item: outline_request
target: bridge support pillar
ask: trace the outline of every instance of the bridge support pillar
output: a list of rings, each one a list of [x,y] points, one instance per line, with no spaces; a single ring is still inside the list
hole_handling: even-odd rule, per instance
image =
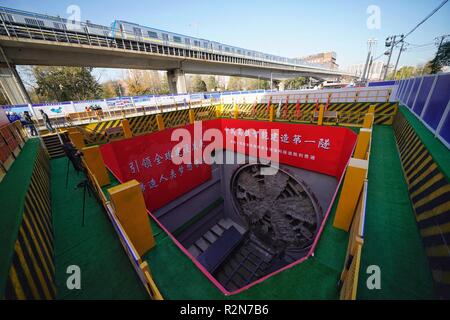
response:
[[[170,92],[174,94],[181,93],[187,93],[187,89],[185,75],[184,71],[180,69],[175,69],[171,70],[168,70],[167,73],[169,88]]]
[[[0,66],[0,84],[3,90],[5,97],[11,105],[20,104],[30,104],[31,101],[25,88],[14,66],[10,65],[9,67]]]

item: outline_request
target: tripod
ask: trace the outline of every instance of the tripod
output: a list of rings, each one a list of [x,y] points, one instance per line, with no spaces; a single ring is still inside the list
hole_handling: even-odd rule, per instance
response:
[[[78,184],[76,188],[76,189],[83,188],[83,196],[82,215],[82,225],[84,228],[85,220],[85,210],[86,196],[86,192],[87,192],[89,197],[93,197],[91,196],[95,193],[94,192],[90,183],[88,179],[85,179],[79,183]]]
[[[65,156],[67,156],[67,160],[66,177],[65,184],[66,190],[68,186],[69,174],[69,163],[72,162],[72,165],[77,173],[78,176],[81,170],[82,169],[78,168],[74,160],[68,155]]]

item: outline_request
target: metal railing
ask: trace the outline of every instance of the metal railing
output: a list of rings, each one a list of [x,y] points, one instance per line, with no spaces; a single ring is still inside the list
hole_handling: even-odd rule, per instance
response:
[[[391,99],[391,94],[393,89],[390,85],[389,87],[380,89],[378,88],[367,88],[369,87],[354,88],[314,90],[307,90],[301,91],[297,90],[273,92],[261,94],[233,95],[222,95],[220,100],[226,103],[253,103],[252,98],[254,99],[260,96],[258,100],[259,103],[268,103],[270,100],[272,104],[295,103],[320,103],[363,102],[389,102]]]
[[[350,230],[349,239],[344,268],[341,274],[339,283],[340,289],[340,300],[355,300],[357,295],[362,250],[364,242],[364,230],[366,211],[366,207],[368,192],[368,170],[367,170],[361,194],[359,198]],[[367,164],[369,165],[372,140],[372,135],[370,139],[368,150],[364,158],[367,160]]]
[[[87,171],[86,175],[94,189],[98,198],[106,212],[118,236],[121,243],[141,282],[144,286],[151,299],[156,300],[164,300],[151,274],[150,270],[146,261],[143,261],[125,231],[115,213],[114,205],[108,200],[99,184],[97,179],[84,161],[84,165]]]

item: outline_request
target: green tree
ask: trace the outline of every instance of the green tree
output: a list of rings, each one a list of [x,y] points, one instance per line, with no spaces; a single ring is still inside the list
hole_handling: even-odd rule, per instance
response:
[[[242,78],[238,77],[231,76],[229,79],[228,84],[226,89],[229,91],[238,91],[243,90],[243,83]]]
[[[432,72],[431,65],[431,61],[430,61],[424,65],[412,66],[404,66],[397,70],[395,77],[395,80],[403,79],[407,78],[420,76],[424,75],[429,74]],[[393,71],[388,74],[387,79],[388,80],[394,80],[394,76]]]
[[[127,88],[127,93],[125,94],[132,95],[159,94],[164,94],[169,92],[168,82],[166,76],[160,74],[160,72],[151,70],[129,70],[127,76],[124,81]],[[124,91],[122,89],[122,95],[125,95]]]
[[[257,79],[248,79],[244,78],[242,79],[243,83],[243,90],[253,90],[264,89],[268,89],[270,88],[270,84],[269,81],[265,80]]]
[[[266,90],[270,89],[270,81],[266,80],[257,80],[257,83],[258,85],[256,89],[262,89]]]
[[[207,86],[206,84],[199,75],[196,75],[192,80],[192,91],[195,92],[206,92],[207,90]]]
[[[287,90],[292,90],[299,89],[307,84],[308,80],[304,77],[298,77],[296,78],[284,80],[285,88]]]
[[[103,93],[102,97],[105,98],[110,98],[117,97],[123,95],[124,89],[120,82],[120,81],[115,80],[111,80],[106,82],[102,84],[102,89]]]
[[[92,76],[92,68],[82,67],[47,67],[35,66],[32,70],[36,85],[35,91],[40,100],[52,102],[59,101],[82,100],[96,99],[101,97],[102,90],[100,85],[96,79]]]
[[[443,67],[448,66],[450,65],[450,41],[447,41],[441,45],[435,57],[430,63],[431,73],[437,73],[441,71],[442,71]]]
[[[217,90],[219,86],[218,81],[217,83],[216,77],[212,75],[207,78],[206,84],[208,91],[217,91]]]

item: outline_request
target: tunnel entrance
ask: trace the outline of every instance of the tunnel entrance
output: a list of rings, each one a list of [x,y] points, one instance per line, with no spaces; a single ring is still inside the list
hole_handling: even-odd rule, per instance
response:
[[[322,218],[322,210],[313,194],[304,182],[283,170],[279,170],[275,175],[261,175],[261,164],[248,164],[237,169],[232,177],[230,186],[233,202],[233,208],[243,219],[246,225],[246,232],[241,237],[240,244],[230,252],[214,273],[218,281],[229,291],[234,291],[305,256],[313,242]]]
[[[338,185],[357,137],[349,129],[226,119],[202,122],[205,128],[220,128],[226,146],[222,149],[214,147],[215,152],[210,154],[215,163],[174,164],[170,156],[177,144],[170,139],[175,128],[102,145],[102,153],[108,166],[121,182],[135,179],[140,181],[149,214],[206,276],[215,285],[225,294],[235,294],[283,270],[301,262],[312,255],[337,191]],[[263,149],[277,156],[277,173],[273,175],[262,175],[264,156],[256,158],[255,154],[264,154]],[[183,145],[183,152],[189,153],[195,157],[197,150],[205,149],[204,141],[195,136],[194,124],[184,128],[195,139]],[[251,142],[250,133],[257,133],[259,141],[271,141],[270,144]],[[273,126],[277,132],[267,132]]]
[[[337,180],[333,177],[282,164],[275,175],[262,175],[261,170],[265,165],[252,162],[247,155],[244,164],[215,164],[211,165],[212,175],[211,180],[171,203],[171,208],[161,208],[154,213],[159,221],[170,231],[191,256],[197,260],[226,291],[233,292],[241,289],[266,276],[307,256],[316,237],[324,218],[323,207],[327,208],[337,185]],[[223,151],[214,156],[218,158],[238,155],[229,151]],[[187,212],[196,213],[182,224],[178,219]],[[198,211],[196,207],[198,203],[211,203],[207,210]]]

